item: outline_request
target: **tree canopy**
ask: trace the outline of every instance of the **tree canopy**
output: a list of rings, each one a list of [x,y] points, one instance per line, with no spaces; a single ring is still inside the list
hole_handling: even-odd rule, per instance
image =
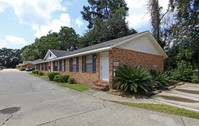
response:
[[[20,62],[21,62],[21,53],[22,53],[20,49],[13,49],[3,48],[1,49],[0,50],[0,66],[4,66],[8,68],[15,68],[16,65]]]
[[[48,49],[66,50],[70,51],[78,48],[78,35],[73,28],[71,28],[64,26],[65,27],[61,27],[61,29],[59,33],[49,31],[49,33],[45,36],[40,37],[42,38],[36,38],[34,43],[30,45],[23,51],[22,55],[22,59],[25,60],[30,60],[43,59]]]
[[[124,0],[88,0],[90,6],[85,6],[84,5],[83,10],[81,13],[84,20],[88,21],[89,25],[88,26],[89,29],[85,35],[79,39],[80,48],[81,47],[89,46],[95,44],[96,44],[113,39],[136,33],[137,32],[133,29],[130,30],[125,19],[128,14],[128,9],[127,5]]]

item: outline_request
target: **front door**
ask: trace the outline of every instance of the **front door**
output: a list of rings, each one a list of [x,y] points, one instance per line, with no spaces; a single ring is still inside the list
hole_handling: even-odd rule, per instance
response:
[[[109,81],[109,52],[104,52],[100,53],[100,80],[103,81]]]
[[[48,62],[48,71],[51,72],[51,62]]]

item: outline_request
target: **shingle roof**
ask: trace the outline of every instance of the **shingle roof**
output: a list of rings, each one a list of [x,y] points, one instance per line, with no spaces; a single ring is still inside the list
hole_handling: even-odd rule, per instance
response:
[[[31,62],[34,64],[36,64],[43,61],[42,59],[38,59]]]
[[[58,50],[50,49],[51,52],[57,57],[63,56],[64,55],[70,51]]]
[[[63,58],[71,55],[85,52],[94,50],[98,49],[102,49],[106,47],[111,47],[121,43],[127,41],[132,38],[135,37],[136,37],[144,33],[150,33],[149,31],[146,31],[142,32],[134,34],[119,38],[108,41],[98,44],[97,44],[83,48],[77,50],[71,51],[58,50],[50,49],[51,52],[55,55],[56,55],[57,58],[46,60],[42,62],[45,62],[57,59],[58,57],[58,59],[62,59]]]
[[[129,39],[136,36],[144,33],[144,32],[149,32],[147,31],[146,31],[134,34],[119,38],[108,41],[98,44],[97,44],[83,48],[76,50],[72,51],[68,52],[70,51],[67,52],[67,51],[58,57],[66,56],[74,54],[83,52],[92,50],[101,48],[106,47],[107,47],[117,44],[121,42]]]

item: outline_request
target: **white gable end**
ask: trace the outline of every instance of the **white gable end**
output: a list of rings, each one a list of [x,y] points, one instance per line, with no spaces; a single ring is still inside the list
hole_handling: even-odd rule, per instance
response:
[[[47,60],[57,58],[49,49],[44,58],[44,60]]]
[[[118,48],[121,48],[135,51],[147,53],[152,54],[158,55],[162,55],[160,51],[156,48],[156,46],[152,41],[147,35],[143,35],[145,36],[142,36],[138,38],[131,40],[130,41],[125,43],[118,46]]]
[[[56,58],[53,54],[49,53],[47,59],[51,59]]]

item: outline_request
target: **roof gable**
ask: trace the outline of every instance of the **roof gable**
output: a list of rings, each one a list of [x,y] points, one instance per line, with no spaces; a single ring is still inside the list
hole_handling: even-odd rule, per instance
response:
[[[50,50],[49,49],[45,56],[43,60],[48,60],[53,59],[58,57]]]
[[[167,56],[157,42],[153,38],[150,33],[146,33],[146,34],[135,38],[128,41],[117,46],[116,47],[130,50],[146,53],[158,55],[165,56],[163,57],[167,58]]]

